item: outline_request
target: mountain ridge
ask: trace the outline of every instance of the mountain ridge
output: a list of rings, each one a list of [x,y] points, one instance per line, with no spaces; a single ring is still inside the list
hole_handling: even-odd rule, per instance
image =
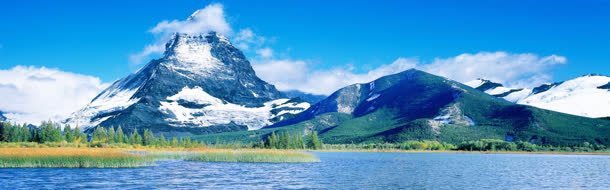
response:
[[[502,85],[496,86],[494,88],[484,89],[478,88],[486,84],[480,79],[468,82],[466,84],[494,96],[503,98],[512,102],[518,103],[565,113],[587,117],[596,118],[610,116],[610,77],[604,75],[594,74],[588,74],[572,79],[559,82],[545,84],[532,88],[507,88]],[[486,80],[492,84],[493,82]]]
[[[166,51],[162,58],[152,60],[137,72],[115,82],[111,86],[100,93],[89,105],[72,115],[65,123],[91,128],[97,126],[121,126],[127,130],[140,130],[144,128],[151,128],[157,132],[200,133],[256,129],[283,119],[309,107],[309,104],[289,99],[272,85],[257,77],[249,62],[241,51],[234,47],[225,37],[214,32],[203,35],[176,34],[166,45]]]
[[[489,138],[524,141],[542,144],[578,144],[584,142],[609,144],[610,122],[565,114],[524,105],[515,104],[454,81],[417,70],[409,70],[398,74],[382,77],[369,83],[349,85],[338,90],[327,98],[312,106],[292,119],[277,123],[267,128],[276,130],[295,129],[317,131],[325,142],[336,143],[387,142],[400,142],[406,140],[419,140],[430,139],[458,143],[462,141]]]

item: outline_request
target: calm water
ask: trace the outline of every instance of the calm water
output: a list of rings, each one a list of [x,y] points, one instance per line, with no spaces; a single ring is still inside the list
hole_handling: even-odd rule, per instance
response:
[[[161,161],[157,166],[133,169],[0,169],[0,189],[81,189],[85,188],[120,189],[210,189],[214,188],[229,189],[491,189],[610,189],[610,156],[568,155],[525,155],[503,154],[464,154],[442,153],[316,153],[323,162],[318,163],[290,164],[211,163],[176,161]]]

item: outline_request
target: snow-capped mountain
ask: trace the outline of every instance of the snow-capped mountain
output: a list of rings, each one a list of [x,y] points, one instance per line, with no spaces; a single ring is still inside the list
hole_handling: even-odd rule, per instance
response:
[[[501,84],[495,83],[488,80],[480,79],[465,83],[465,84],[494,96],[503,98],[510,101],[521,104],[529,105],[541,108],[580,116],[596,118],[610,116],[610,77],[601,75],[586,75],[565,81],[549,84],[544,84],[531,89],[523,88],[509,88],[505,87]]]
[[[166,45],[166,50],[162,58],[153,60],[137,72],[115,82],[96,97],[86,107],[75,113],[64,122],[86,128],[97,126],[121,126],[127,129],[151,128],[156,132],[179,132],[200,133],[239,130],[254,130],[284,119],[308,108],[309,103],[289,99],[272,85],[258,78],[246,57],[223,36],[214,32],[203,35],[176,34]]]
[[[484,138],[503,138],[509,141],[524,141],[542,144],[580,144],[584,141],[608,144],[608,135],[610,131],[610,122],[599,119],[586,118],[514,103],[495,97],[452,80],[417,70],[413,69],[382,77],[368,83],[354,84],[341,88],[293,118],[276,123],[267,128],[286,127],[291,129],[316,130],[323,141],[330,143],[401,142],[409,140],[433,139],[456,143]],[[487,91],[501,86],[491,83],[480,88]],[[557,86],[546,91],[559,90]]]
[[[532,93],[532,89],[524,88],[512,88],[504,87],[502,84],[493,82],[489,80],[483,79],[478,79],[464,83],[471,87],[484,92],[493,96],[503,98],[509,101],[513,102],[517,102],[522,99],[523,99]]]

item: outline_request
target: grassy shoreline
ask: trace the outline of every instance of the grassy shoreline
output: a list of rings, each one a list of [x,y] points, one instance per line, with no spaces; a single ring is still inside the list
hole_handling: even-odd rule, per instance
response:
[[[247,149],[221,149],[199,148],[152,148],[148,147],[128,148],[101,148],[79,147],[13,147],[11,148],[0,148],[0,168],[127,168],[151,166],[155,165],[156,161],[169,159],[204,162],[231,162],[254,163],[294,163],[319,162],[319,159],[312,154],[304,151],[292,150]]]
[[[600,152],[570,152],[548,151],[530,151],[532,152],[526,151],[473,151],[451,150],[412,150],[390,149],[324,149],[320,150],[311,150],[317,152],[382,152],[380,153],[386,152],[390,153],[394,152],[407,153],[454,153],[461,154],[459,153],[466,154],[538,154],[559,155],[599,155],[610,156],[610,151]]]

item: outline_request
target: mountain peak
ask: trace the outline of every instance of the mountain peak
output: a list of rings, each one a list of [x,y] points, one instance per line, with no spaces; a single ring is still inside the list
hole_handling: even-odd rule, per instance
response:
[[[481,78],[477,78],[476,80],[470,81],[463,84],[467,84],[466,85],[479,90],[484,91],[490,90],[493,89],[500,87],[503,87],[503,85],[499,83],[493,82],[493,81]]]
[[[252,129],[256,129],[288,117],[307,108],[310,104],[294,101],[290,101],[272,85],[258,78],[249,62],[241,51],[232,45],[226,37],[216,32],[210,32],[205,34],[197,34],[175,33],[166,45],[166,51],[162,58],[153,60],[137,72],[116,82],[100,94],[87,106],[70,117],[66,122],[88,127],[101,126],[122,126],[126,129],[154,128],[156,132],[177,132],[200,133]]]
[[[227,45],[231,45],[228,39],[222,35],[216,32],[209,32],[206,34],[200,34],[196,35],[184,33],[175,33],[169,41],[165,44],[166,50],[164,54],[165,57],[174,56],[189,56],[193,54],[208,54],[211,49],[211,46],[222,42]]]

